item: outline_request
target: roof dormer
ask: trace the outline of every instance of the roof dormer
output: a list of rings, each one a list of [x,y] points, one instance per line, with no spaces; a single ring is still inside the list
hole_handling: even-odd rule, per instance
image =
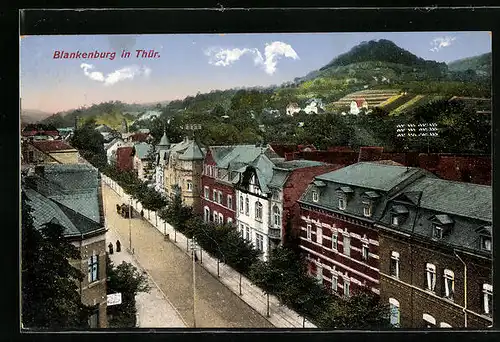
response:
[[[453,228],[454,222],[452,218],[445,214],[440,214],[432,216],[429,220],[433,223],[432,224],[432,238],[437,240],[441,239],[450,233],[452,228]]]
[[[492,248],[492,227],[488,225],[487,226],[483,226],[477,229],[476,231],[479,235],[480,248],[481,250],[491,252]]]

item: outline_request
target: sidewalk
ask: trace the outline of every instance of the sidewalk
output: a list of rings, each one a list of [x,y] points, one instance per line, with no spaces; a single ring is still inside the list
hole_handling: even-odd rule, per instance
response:
[[[173,307],[149,274],[141,267],[135,259],[126,249],[124,245],[125,239],[116,232],[111,227],[106,234],[106,246],[112,241],[114,248],[114,253],[108,256],[116,267],[124,261],[132,264],[140,271],[146,273],[148,282],[150,289],[149,293],[141,292],[136,295],[137,323],[137,327],[142,328],[182,328],[187,326],[175,308]],[[122,248],[120,252],[116,252],[116,242],[118,239],[122,244]]]
[[[267,297],[265,293],[257,287],[252,284],[249,280],[242,276],[241,287],[241,291],[242,295],[240,297],[239,277],[239,273],[234,270],[226,264],[219,263],[219,277],[217,274],[217,260],[212,257],[202,249],[201,256],[198,250],[199,264],[210,274],[217,279],[230,290],[237,295],[246,303],[268,320],[271,324],[278,328],[304,328],[304,318],[292,310],[281,304],[277,298],[273,296],[269,296],[269,309],[270,317],[267,317]],[[159,243],[171,243],[175,245],[184,252],[190,255],[188,240],[184,235],[174,230],[172,226],[158,217],[156,217],[156,213],[152,211],[149,215],[145,209],[144,220],[148,222],[161,233],[169,235],[169,241]],[[112,182],[110,186],[117,194],[123,198],[127,198],[127,194],[122,195],[123,191],[117,184],[110,180]],[[306,320],[305,323],[305,328],[316,328],[316,326]],[[134,207],[139,213],[142,208],[140,203],[134,204]],[[104,182],[109,180],[103,177]]]

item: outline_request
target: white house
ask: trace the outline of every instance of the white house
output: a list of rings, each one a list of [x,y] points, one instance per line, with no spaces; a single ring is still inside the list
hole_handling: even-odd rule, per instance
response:
[[[235,185],[236,193],[236,226],[242,237],[253,243],[254,247],[262,252],[262,258],[266,261],[269,254],[270,241],[269,234],[269,226],[271,222],[270,207],[270,191],[268,185],[272,178],[273,174],[273,162],[264,154],[260,154],[253,162],[237,171],[239,174],[239,179]]]
[[[291,116],[296,113],[300,112],[301,108],[300,107],[297,103],[290,103],[286,108],[286,113]]]
[[[139,179],[146,181],[149,175],[146,170],[148,161],[148,154],[151,147],[149,143],[141,142],[134,144],[135,155],[133,161],[133,166],[137,173]]]
[[[125,142],[120,138],[115,138],[109,143],[104,145],[104,148],[106,152],[108,163],[111,163],[113,156],[116,156],[116,152],[119,147],[125,146]]]
[[[350,104],[350,109],[349,113],[352,114],[357,115],[360,113],[361,109],[363,109],[367,110],[368,108],[368,104],[366,100],[362,98],[360,99],[353,100]]]
[[[319,99],[313,98],[308,101],[307,106],[302,110],[308,114],[314,113],[317,114],[319,109],[324,110],[324,107],[322,101]]]
[[[165,131],[157,147],[156,155],[155,172],[155,190],[163,194],[166,194],[164,186],[164,173],[165,165],[168,164],[169,156],[169,152],[171,145],[169,140],[167,136]]]

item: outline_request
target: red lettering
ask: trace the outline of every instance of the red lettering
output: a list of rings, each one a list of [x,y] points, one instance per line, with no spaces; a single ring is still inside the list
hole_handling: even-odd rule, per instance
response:
[[[53,59],[59,59],[60,57],[60,53],[61,55],[60,51],[54,51],[54,54]]]
[[[136,50],[136,58],[139,58],[140,53],[144,50]]]
[[[87,53],[82,53],[81,56],[83,58],[87,58]]]

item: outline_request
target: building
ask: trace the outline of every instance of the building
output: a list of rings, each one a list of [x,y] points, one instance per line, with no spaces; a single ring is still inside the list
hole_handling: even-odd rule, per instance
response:
[[[152,145],[144,142],[140,142],[133,145],[134,152],[133,163],[133,167],[137,174],[139,179],[143,181],[149,180],[148,179],[149,174],[148,165],[149,162],[153,163],[153,160],[149,161],[148,155],[152,148]]]
[[[171,144],[170,148],[166,154],[162,149],[163,157],[167,156],[168,160],[164,161],[163,174],[163,188],[166,196],[173,197],[179,192],[184,204],[192,207],[195,212],[201,213],[201,177],[203,170],[203,161],[205,157],[205,152],[196,141],[186,137],[183,141],[175,144]]]
[[[368,102],[363,98],[359,98],[352,101],[351,101],[350,105],[350,109],[349,113],[352,114],[356,115],[359,114],[362,109],[368,110]]]
[[[385,212],[375,226],[379,232],[380,291],[382,300],[391,305],[391,324],[405,328],[448,327],[486,328],[492,324],[492,220],[492,188],[488,186],[444,180],[426,176],[401,189],[388,200]]]
[[[63,140],[37,140],[32,141],[27,141],[23,142],[21,147],[22,155],[22,163],[29,164],[51,163],[54,164],[74,164],[79,163],[79,155],[78,151]]]
[[[52,165],[38,165],[28,171],[23,177],[24,182],[22,188],[26,195],[32,208],[32,212],[35,228],[40,229],[45,224],[52,221],[58,223],[64,227],[64,237],[80,250],[81,260],[70,260],[71,264],[82,271],[85,276],[82,281],[78,281],[79,290],[83,304],[94,308],[94,312],[89,318],[90,328],[107,328],[106,257],[106,244],[105,235],[106,231],[100,178],[98,170],[91,166],[82,164],[72,165],[50,164]]]
[[[121,171],[130,171],[134,169],[134,152],[133,147],[129,146],[126,146],[122,147],[118,147],[116,153],[116,167]]]
[[[290,103],[286,108],[286,114],[292,116],[293,116],[293,114],[300,112],[301,108],[300,107],[297,103]]]
[[[112,161],[116,162],[116,152],[118,148],[124,146],[125,144],[124,140],[120,138],[115,138],[110,142],[106,144],[104,144],[104,149],[106,153],[108,162],[111,165]]]
[[[319,111],[324,111],[324,108],[322,100],[320,99],[313,98],[313,99],[308,100],[305,108],[303,109],[305,113],[309,114],[313,113],[318,114]]]
[[[319,282],[339,296],[349,297],[353,293],[362,289],[369,289],[375,293],[380,294],[379,257],[380,252],[378,231],[373,227],[376,221],[385,214],[385,202],[396,192],[408,184],[424,176],[436,177],[422,169],[363,162],[350,165],[316,177],[299,200],[300,210],[300,234],[299,247],[305,254],[308,261],[308,272],[317,278]]]
[[[156,148],[155,173],[155,190],[160,193],[164,195],[166,194],[164,187],[164,170],[167,163],[168,165],[169,155],[169,151],[171,145],[165,131],[159,143]]]
[[[235,181],[237,170],[243,167],[257,158],[262,152],[262,147],[253,145],[236,145],[234,146],[213,146],[208,148],[204,161],[203,168],[203,174],[201,178],[201,185],[203,189],[201,200],[201,205],[203,209],[203,214],[205,222],[230,223],[236,223],[236,192],[233,181]],[[264,153],[270,157],[278,157],[270,146],[264,147]]]

